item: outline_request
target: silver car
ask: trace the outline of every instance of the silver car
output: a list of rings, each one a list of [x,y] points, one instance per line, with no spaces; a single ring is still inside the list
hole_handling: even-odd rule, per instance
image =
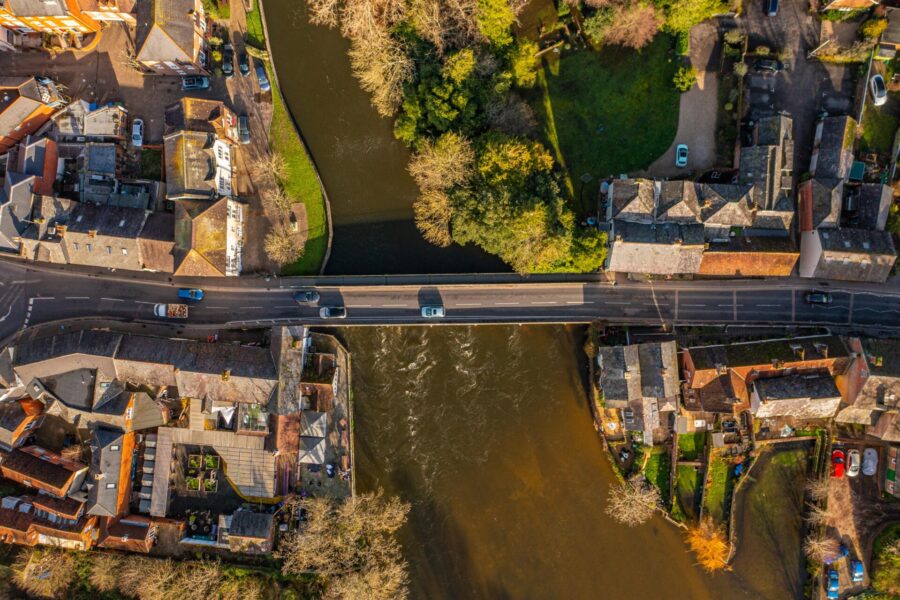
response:
[[[319,312],[320,318],[325,319],[345,319],[347,316],[347,311],[345,307],[330,307],[326,306],[321,308]]]
[[[878,451],[874,448],[866,448],[863,454],[862,471],[864,475],[869,476],[875,475],[877,471],[878,459]]]
[[[875,106],[883,106],[887,101],[887,92],[884,78],[879,74],[875,74],[870,80],[870,90],[874,107]]]
[[[855,477],[859,475],[861,464],[859,449],[852,449],[848,451],[847,472],[847,477]]]

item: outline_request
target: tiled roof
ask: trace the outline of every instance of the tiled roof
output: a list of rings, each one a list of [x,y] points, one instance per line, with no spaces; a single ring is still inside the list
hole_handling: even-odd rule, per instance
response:
[[[766,365],[777,359],[784,363],[791,363],[817,360],[843,358],[849,356],[849,351],[842,340],[836,336],[815,336],[811,337],[738,343],[725,345],[698,346],[687,349],[697,370],[715,369],[718,365],[733,368]],[[803,353],[803,361],[799,357],[799,352]]]
[[[660,191],[657,210],[657,220],[661,222],[671,222],[694,223],[699,222],[701,212],[695,184],[689,181],[662,181],[660,185]]]
[[[687,224],[667,223],[654,225],[615,220],[613,229],[614,237],[609,254],[609,271],[660,274],[695,273],[699,268],[703,252],[704,236],[704,227],[700,224]]]
[[[40,482],[54,488],[61,488],[68,483],[73,474],[85,466],[74,461],[51,461],[40,458],[34,452],[50,456],[58,457],[58,455],[42,449],[34,449],[34,447],[13,450],[4,457],[0,465],[4,471],[8,470],[16,473],[35,482]]]
[[[223,198],[212,204],[200,201],[184,200],[176,203],[175,212],[175,245],[174,249],[175,267],[175,274],[183,276],[224,276],[227,268],[227,246],[228,200]]]
[[[145,0],[138,4],[137,31],[138,61],[179,61],[192,62],[195,55],[196,36],[193,23],[195,4],[194,0]]]
[[[612,218],[626,219],[649,222],[653,220],[655,204],[654,191],[654,182],[644,179],[630,179],[628,180],[617,180],[612,183],[611,197],[612,213]]]

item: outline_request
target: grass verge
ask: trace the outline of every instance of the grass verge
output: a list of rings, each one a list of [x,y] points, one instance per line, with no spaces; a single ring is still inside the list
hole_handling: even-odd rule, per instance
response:
[[[253,0],[253,10],[246,12],[246,24],[247,28],[246,37],[246,43],[259,49],[265,49],[265,38],[261,14],[259,8],[258,0]]]
[[[673,37],[659,34],[652,43],[640,51],[610,46],[600,51],[582,50],[558,57],[551,53],[544,59],[536,88],[527,95],[540,125],[544,139],[553,150],[566,175],[568,187],[581,211],[586,213],[595,211],[599,179],[647,167],[668,149],[677,131],[680,96],[671,83],[678,64],[673,55]],[[583,182],[582,176],[591,176],[591,181]]]

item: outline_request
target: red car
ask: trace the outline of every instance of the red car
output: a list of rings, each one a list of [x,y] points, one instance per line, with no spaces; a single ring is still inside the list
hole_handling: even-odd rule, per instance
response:
[[[839,449],[835,449],[832,453],[832,477],[841,478],[844,476],[845,464],[845,452]]]

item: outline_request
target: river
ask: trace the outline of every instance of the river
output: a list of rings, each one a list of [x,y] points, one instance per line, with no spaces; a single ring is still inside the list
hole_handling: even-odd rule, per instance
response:
[[[508,272],[509,268],[498,259],[473,246],[438,248],[425,241],[418,232],[412,219],[412,204],[418,191],[406,168],[410,152],[392,136],[393,120],[379,117],[351,73],[347,51],[349,44],[335,29],[309,25],[304,2],[297,0],[266,0],[267,28],[283,94],[313,157],[330,200],[334,225],[332,252],[327,268],[327,274],[451,273],[460,272]]]
[[[352,353],[358,487],[362,491],[381,488],[412,503],[410,518],[400,537],[410,566],[413,599],[511,598],[704,599],[759,598],[731,574],[707,575],[696,567],[678,529],[659,518],[634,530],[614,523],[602,510],[613,475],[592,422],[583,387],[581,329],[549,326],[498,327],[350,328],[340,332]]]

